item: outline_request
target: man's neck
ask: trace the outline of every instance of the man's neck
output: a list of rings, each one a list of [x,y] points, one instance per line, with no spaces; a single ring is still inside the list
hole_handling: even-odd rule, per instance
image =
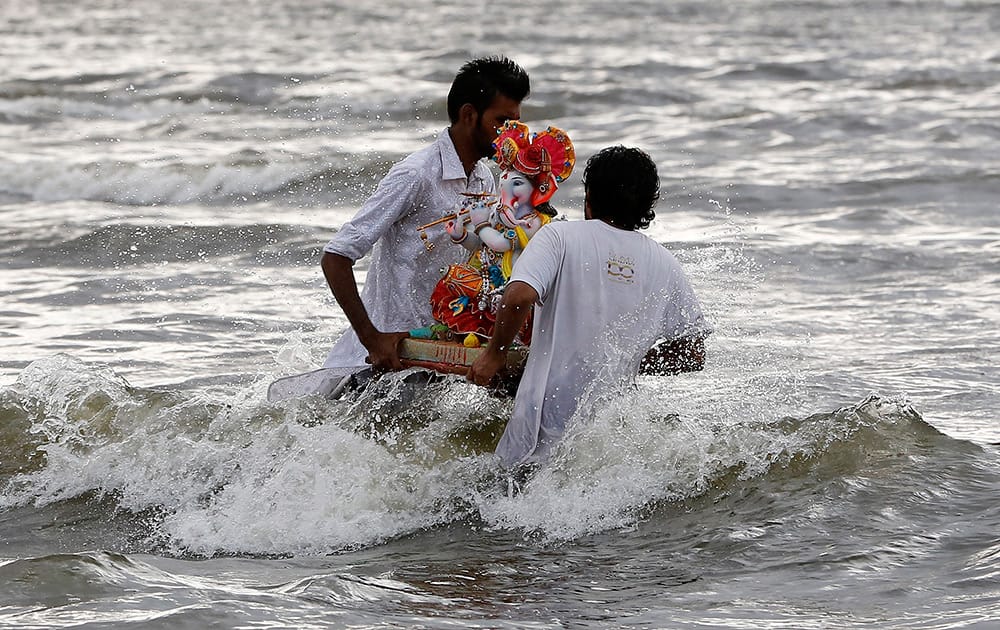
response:
[[[471,174],[476,164],[481,158],[471,139],[456,131],[454,126],[449,126],[448,131],[450,137],[457,154],[463,166],[467,177]]]
[[[602,217],[596,219],[616,229],[624,231],[634,231],[629,228],[626,228],[616,224],[611,219]]]

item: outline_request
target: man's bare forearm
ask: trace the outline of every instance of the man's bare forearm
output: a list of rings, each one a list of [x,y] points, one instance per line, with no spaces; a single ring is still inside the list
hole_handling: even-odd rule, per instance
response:
[[[493,333],[484,351],[468,370],[467,379],[477,384],[486,386],[506,363],[506,353],[517,334],[523,327],[534,303],[539,297],[534,288],[524,282],[514,281],[507,285],[498,311]]]
[[[365,360],[378,370],[399,370],[403,368],[398,355],[398,344],[409,335],[407,331],[384,332],[377,329],[372,322],[358,292],[356,279],[353,272],[353,261],[341,255],[324,252],[321,263],[324,274],[332,292],[362,344],[370,354]]]
[[[524,282],[513,282],[505,288],[504,294],[498,311],[493,334],[487,347],[488,351],[492,347],[495,351],[500,352],[506,351],[524,325],[533,304],[537,297],[537,292]]]
[[[353,261],[346,257],[328,252],[324,252],[321,261],[321,267],[331,291],[362,343],[367,346],[379,331],[374,326],[358,292],[357,283],[353,270]]]

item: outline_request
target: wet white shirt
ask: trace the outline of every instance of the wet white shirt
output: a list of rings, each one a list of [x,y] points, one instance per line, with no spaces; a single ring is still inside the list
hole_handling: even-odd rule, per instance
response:
[[[444,268],[467,259],[468,251],[453,244],[441,225],[427,230],[428,239],[436,246],[431,252],[426,249],[416,228],[453,212],[461,205],[463,192],[495,194],[495,180],[486,161],[478,161],[468,178],[446,128],[438,136],[435,143],[410,155],[393,166],[355,216],[341,228],[325,247],[324,251],[341,255],[355,261],[371,252],[371,260],[361,293],[361,298],[375,327],[383,332],[403,331],[432,324],[430,296]],[[348,329],[335,344],[324,363],[325,368],[354,368],[364,366],[368,353],[352,329]]]
[[[677,259],[661,245],[637,231],[620,230],[598,220],[549,223],[533,237],[515,264],[510,281],[524,281],[538,292],[531,348],[515,400],[513,412],[496,450],[505,466],[542,459],[563,434],[568,422],[581,403],[621,383],[633,382],[642,358],[658,339],[671,340],[710,333],[698,301]]]

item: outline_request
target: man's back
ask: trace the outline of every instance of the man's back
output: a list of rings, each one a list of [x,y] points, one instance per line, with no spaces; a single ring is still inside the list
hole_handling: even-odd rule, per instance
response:
[[[647,350],[660,338],[674,339],[700,333],[706,328],[700,306],[678,262],[666,249],[637,231],[621,230],[599,220],[554,223],[542,229],[532,240],[515,267],[511,280],[525,282],[538,292],[540,305],[535,315],[531,350],[518,393],[512,419],[496,451],[508,465],[519,462],[532,453],[540,458],[560,436],[581,402],[618,384],[632,381]]]

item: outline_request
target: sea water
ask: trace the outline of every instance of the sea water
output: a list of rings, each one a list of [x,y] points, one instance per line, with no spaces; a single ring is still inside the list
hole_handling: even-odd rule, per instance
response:
[[[978,1],[521,2],[137,2],[27,2],[0,6],[0,295],[0,626],[7,628],[334,628],[993,628],[1000,618],[1000,363],[1000,2]],[[532,93],[522,108],[528,126],[557,125],[572,136],[581,162],[553,201],[568,220],[582,219],[582,163],[601,147],[621,143],[645,148],[658,163],[663,193],[649,235],[678,254],[714,327],[704,372],[654,379],[581,411],[551,461],[529,475],[509,477],[490,455],[510,412],[510,401],[454,378],[410,393],[388,381],[352,400],[265,402],[270,380],[317,367],[347,324],[317,268],[322,245],[349,218],[393,162],[430,142],[446,124],[445,95],[458,66],[475,55],[510,54],[531,73]]]

